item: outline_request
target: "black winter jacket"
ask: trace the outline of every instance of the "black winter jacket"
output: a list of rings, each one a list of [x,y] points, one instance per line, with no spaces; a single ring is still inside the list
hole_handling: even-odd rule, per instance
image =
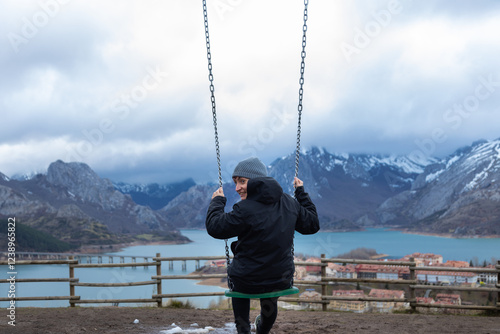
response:
[[[246,283],[245,285],[273,286],[284,280],[290,281],[295,271],[291,249],[293,244],[294,231],[304,234],[314,234],[320,229],[316,208],[302,186],[295,189],[295,199],[284,192],[278,182],[271,177],[251,178],[247,186],[247,199],[234,204],[232,212],[224,213],[226,198],[221,196],[214,197],[209,206],[206,219],[206,227],[208,234],[217,239],[227,239],[238,236],[237,242],[232,244],[234,258],[228,271],[230,277]]]

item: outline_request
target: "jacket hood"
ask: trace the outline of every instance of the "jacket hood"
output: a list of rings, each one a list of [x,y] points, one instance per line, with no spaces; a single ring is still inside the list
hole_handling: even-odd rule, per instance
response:
[[[271,204],[276,202],[280,199],[283,194],[283,190],[279,183],[275,179],[271,177],[259,177],[257,178],[253,178],[248,181],[247,190],[247,199],[257,201],[266,204]]]

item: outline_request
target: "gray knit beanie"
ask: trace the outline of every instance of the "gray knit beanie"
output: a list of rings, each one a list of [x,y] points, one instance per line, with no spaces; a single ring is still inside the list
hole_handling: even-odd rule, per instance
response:
[[[238,163],[231,177],[242,177],[252,179],[250,178],[263,177],[267,177],[267,170],[265,165],[257,158],[252,157],[242,161]]]

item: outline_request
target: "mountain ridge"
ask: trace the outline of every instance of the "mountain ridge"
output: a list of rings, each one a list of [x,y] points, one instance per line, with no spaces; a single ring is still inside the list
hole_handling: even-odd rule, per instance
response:
[[[123,194],[114,188],[110,180],[100,178],[87,164],[74,162],[66,163],[59,160],[50,165],[46,174],[39,174],[26,181],[0,179],[0,218],[15,217],[30,227],[49,233],[63,241],[73,244],[108,244],[130,242],[137,239],[137,235],[150,235],[158,240],[182,242],[188,242],[187,238],[183,237],[175,227],[163,217],[148,207],[136,204],[129,195]]]
[[[317,207],[322,231],[358,231],[370,227],[389,227],[416,233],[447,235],[457,237],[500,235],[500,139],[490,141],[478,140],[469,146],[461,147],[443,159],[433,158],[414,160],[406,156],[366,154],[333,154],[322,148],[314,147],[301,151],[299,176]],[[0,218],[15,216],[32,228],[49,233],[60,240],[72,244],[107,244],[136,241],[168,240],[174,242],[189,242],[178,231],[183,228],[204,228],[205,216],[215,184],[196,184],[191,178],[174,184],[161,184],[136,185],[117,183],[101,178],[87,164],[75,162],[67,163],[58,160],[51,164],[46,173],[25,177],[10,178],[0,172]],[[268,174],[276,179],[287,193],[293,194],[292,182],[295,168],[295,153],[273,160],[268,167]],[[225,210],[229,210],[239,199],[231,182],[224,182],[223,187],[228,201]]]
[[[416,231],[464,236],[471,235],[500,235],[500,138],[492,141],[476,141],[471,146],[460,148],[440,162],[427,166],[424,172],[417,177],[410,190],[401,193],[383,203],[377,211],[377,215],[381,218],[382,224],[393,224],[403,226],[409,231]]]

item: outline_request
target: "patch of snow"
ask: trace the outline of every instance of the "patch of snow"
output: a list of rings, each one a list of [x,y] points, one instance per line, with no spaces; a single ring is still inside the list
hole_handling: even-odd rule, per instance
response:
[[[341,165],[345,164],[345,161],[344,160],[334,159],[333,162],[334,165]]]
[[[349,158],[349,154],[347,153],[343,153],[339,155],[339,157],[344,158],[346,160],[350,159]]]
[[[454,163],[459,160],[462,155],[457,155],[453,157],[447,162],[446,167],[447,168],[448,168]]]
[[[234,323],[226,323],[224,328],[216,328],[209,326],[202,328],[192,328],[200,326],[197,324],[193,324],[188,328],[184,329],[174,324],[172,324],[170,329],[160,331],[160,334],[173,334],[177,333],[184,334],[202,334],[206,333],[219,334],[229,334],[234,332],[235,328]]]
[[[441,169],[441,170],[435,172],[431,174],[428,174],[425,179],[426,183],[429,183],[437,179],[439,175],[445,171],[445,169]]]
[[[494,149],[497,153],[497,157],[495,158],[500,159],[500,143],[498,144],[494,147]]]
[[[495,160],[492,160],[489,165],[489,166],[484,169],[480,172],[476,174],[472,181],[467,184],[462,191],[463,192],[469,191],[475,188],[479,183],[485,179],[486,179],[489,174],[488,171],[491,169],[495,162]]]

